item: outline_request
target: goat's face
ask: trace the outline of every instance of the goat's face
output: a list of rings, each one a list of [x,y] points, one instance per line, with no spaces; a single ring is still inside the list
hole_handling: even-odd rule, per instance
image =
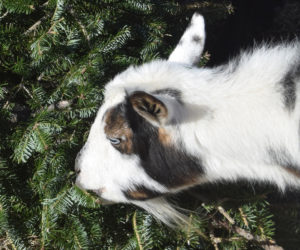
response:
[[[82,188],[92,190],[105,199],[118,202],[125,202],[129,199],[145,199],[167,190],[164,187],[152,179],[141,166],[141,161],[148,161],[149,155],[149,145],[154,136],[158,136],[157,131],[154,127],[144,121],[133,108],[128,97],[122,101],[114,101],[113,104],[106,105],[106,103],[101,107],[94,123],[91,129],[88,141],[77,157],[76,163],[79,173],[77,180],[77,184]]]
[[[114,101],[104,102],[91,129],[88,141],[77,157],[76,163],[78,172],[77,184],[82,188],[92,190],[105,199],[117,202],[127,202],[133,200],[146,200],[170,192],[175,191],[191,184],[199,170],[198,161],[177,146],[178,142],[172,134],[181,106],[179,93],[170,89],[165,89],[151,94],[141,91],[137,91],[117,97]],[[121,97],[122,101],[117,101]]]
[[[136,69],[130,68],[106,86],[105,100],[98,113],[90,132],[87,142],[78,155],[76,161],[76,170],[78,174],[76,182],[79,187],[96,192],[103,199],[116,202],[127,202],[151,199],[160,195],[178,190],[195,182],[195,173],[199,171],[198,161],[193,157],[180,148],[178,138],[174,137],[174,128],[180,114],[182,105],[179,91],[172,88],[166,88],[162,89],[153,87],[152,91],[132,87],[132,78],[127,86],[125,81],[120,81]],[[196,63],[203,49],[204,41],[204,24],[202,16],[195,14],[192,23],[183,36],[182,41],[170,56],[169,61],[183,63],[190,66]],[[156,72],[145,77],[151,86],[158,83],[158,77]],[[162,66],[169,62],[161,62]],[[197,34],[197,41],[194,39]],[[191,56],[187,57],[190,52]]]

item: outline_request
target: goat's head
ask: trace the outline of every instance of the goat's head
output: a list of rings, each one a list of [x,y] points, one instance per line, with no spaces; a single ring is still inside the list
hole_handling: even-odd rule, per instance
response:
[[[183,113],[181,98],[181,92],[174,85],[175,79],[170,76],[170,67],[180,70],[193,65],[197,63],[203,50],[205,36],[203,16],[194,13],[191,23],[167,61],[158,61],[138,67],[131,67],[124,72],[116,76],[114,80],[107,84],[105,91],[105,99],[91,128],[87,142],[78,155],[76,161],[76,170],[78,174],[76,182],[79,187],[96,192],[101,198],[115,202],[131,202],[141,206],[147,201],[167,193],[172,193],[190,186],[195,182],[199,171],[198,161],[179,147],[180,139],[173,132]],[[160,84],[163,79],[165,87],[161,89]],[[151,212],[152,208],[148,206],[143,206]]]

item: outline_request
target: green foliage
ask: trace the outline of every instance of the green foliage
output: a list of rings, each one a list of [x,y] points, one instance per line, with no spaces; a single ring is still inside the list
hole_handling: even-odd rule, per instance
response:
[[[0,214],[0,248],[9,249],[208,249],[249,249],[272,243],[275,227],[270,206],[264,199],[258,198],[251,202],[245,201],[237,207],[233,206],[233,200],[229,200],[224,207],[211,201],[197,204],[193,204],[194,198],[184,203],[187,209],[192,209],[189,222],[183,230],[170,229],[158,222],[149,214],[128,205],[102,206],[97,197],[74,186],[74,159],[87,137],[89,128],[102,101],[103,95],[103,86],[116,74],[131,64],[137,64],[157,58],[167,57],[179,38],[194,10],[210,13],[209,23],[217,22],[227,17],[233,11],[229,1],[169,1],[149,0],[143,1],[93,0],[51,0],[47,1],[33,0],[3,0],[0,4]],[[207,52],[200,65],[204,65],[208,59]],[[245,237],[246,232],[250,235],[252,239]],[[231,188],[228,193],[236,193]],[[294,210],[295,217],[300,215]]]

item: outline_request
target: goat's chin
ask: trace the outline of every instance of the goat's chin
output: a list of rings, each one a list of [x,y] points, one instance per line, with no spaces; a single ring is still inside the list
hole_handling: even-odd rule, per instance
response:
[[[100,204],[101,205],[108,205],[117,204],[118,202],[113,201],[105,199],[101,197],[101,192],[100,192],[97,190],[93,190],[91,191],[87,191],[95,197],[96,201],[96,203]]]

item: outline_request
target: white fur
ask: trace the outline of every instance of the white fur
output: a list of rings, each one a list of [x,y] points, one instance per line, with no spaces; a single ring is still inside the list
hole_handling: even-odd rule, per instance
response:
[[[203,16],[197,13],[195,13],[192,18],[190,26],[187,29],[183,34],[179,43],[169,57],[169,62],[175,62],[182,63],[188,65],[194,65],[198,63],[201,55],[204,48],[205,40],[205,25]],[[196,37],[200,40],[197,42],[192,39]]]
[[[77,162],[77,167],[81,171],[77,179],[78,185],[85,189],[102,190],[102,198],[117,202],[129,202],[122,193],[121,189],[129,189],[134,185],[141,184],[154,191],[167,192],[176,192],[186,188],[168,189],[148,176],[141,166],[137,156],[122,155],[110,145],[109,141],[105,138],[103,116],[108,109],[124,101],[125,96],[137,90],[141,90],[149,93],[153,91],[168,88],[177,88],[182,94],[181,99],[184,104],[180,105],[172,100],[168,100],[164,97],[157,95],[163,102],[168,103],[167,107],[175,118],[177,124],[167,123],[164,127],[173,139],[175,145],[179,141],[188,153],[202,160],[204,168],[205,175],[198,178],[198,183],[222,181],[235,181],[242,178],[252,181],[261,181],[276,184],[282,191],[288,186],[300,187],[300,179],[274,163],[270,158],[269,149],[285,149],[291,157],[290,161],[300,167],[299,136],[299,127],[300,109],[298,100],[293,111],[289,112],[284,105],[279,83],[284,76],[298,60],[299,45],[295,44],[271,46],[262,46],[243,54],[237,59],[217,68],[192,68],[188,65],[194,64],[195,60],[193,56],[188,56],[189,60],[180,52],[182,48],[177,48],[172,54],[169,61],[154,61],[138,67],[131,67],[124,72],[116,76],[105,88],[105,100],[97,115],[86,144]],[[153,200],[143,201],[137,201],[133,203],[149,211],[168,224],[171,219],[177,222],[183,219],[162,197]],[[193,20],[192,25],[184,35],[184,41],[188,39],[188,35],[193,28]],[[199,33],[204,38],[204,21]],[[198,59],[203,49],[203,45],[197,52]],[[202,22],[200,17],[196,15],[197,22]],[[296,94],[299,95],[298,81]]]

